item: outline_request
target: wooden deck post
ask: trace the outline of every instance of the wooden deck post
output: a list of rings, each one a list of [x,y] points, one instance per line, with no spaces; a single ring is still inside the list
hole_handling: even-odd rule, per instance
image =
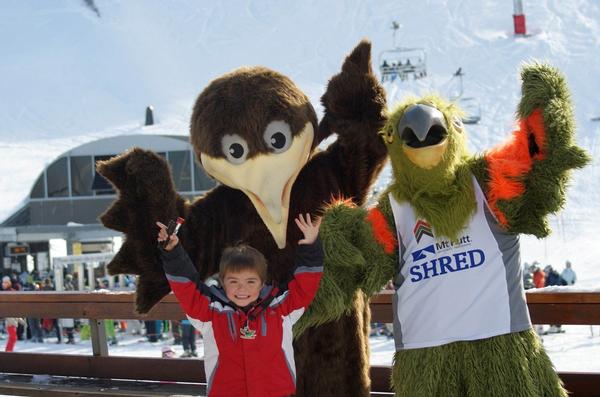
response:
[[[105,320],[91,319],[89,320],[90,326],[92,347],[92,351],[94,356],[108,357],[108,348],[106,336],[106,331],[104,322]]]

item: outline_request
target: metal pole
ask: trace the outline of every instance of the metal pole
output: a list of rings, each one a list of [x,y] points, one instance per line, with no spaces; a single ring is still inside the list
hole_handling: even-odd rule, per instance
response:
[[[88,281],[88,283],[90,291],[96,290],[95,289],[95,285],[94,268],[93,263],[87,263]]]
[[[50,269],[54,272],[54,276],[55,290],[59,291],[63,290],[62,269],[63,266],[61,261],[56,258],[53,258],[52,263],[52,269]]]
[[[58,266],[54,266],[54,272],[55,290],[58,291],[63,291],[64,289],[63,274],[63,265],[61,264],[56,265]]]
[[[114,290],[115,286],[115,277],[111,275],[109,275],[107,267],[107,265],[104,265],[105,270],[105,274],[108,279],[109,287],[110,290]]]
[[[84,291],[85,289],[85,276],[84,265],[85,264],[81,263],[76,264],[76,265],[78,277],[78,290],[80,291]]]
[[[522,15],[523,13],[523,9],[522,0],[513,0],[514,12],[515,15]]]

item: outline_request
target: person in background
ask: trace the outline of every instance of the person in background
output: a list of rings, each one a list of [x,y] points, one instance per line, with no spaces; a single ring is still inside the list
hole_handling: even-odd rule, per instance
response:
[[[4,324],[8,337],[5,349],[6,352],[12,352],[17,341],[17,327],[19,324],[26,325],[24,319],[20,318],[8,317],[10,318],[5,318]],[[12,286],[12,282],[10,276],[4,276],[2,279],[2,290],[5,291],[16,291]]]
[[[523,273],[523,279],[524,289],[526,290],[530,289],[535,288],[535,285],[534,285],[532,273],[533,269],[532,265],[526,263],[524,264]]]
[[[55,330],[57,338],[57,344],[60,344],[62,341],[62,330],[59,323],[58,319],[47,319],[50,326],[48,332]],[[55,291],[54,286],[52,280],[48,277],[43,280],[43,281],[41,290],[46,291]],[[44,320],[42,320],[42,324],[44,324]]]
[[[532,264],[533,281],[535,288],[541,288],[545,287],[545,273],[541,269],[538,262],[534,261]],[[540,324],[532,324],[536,332],[540,336],[544,334],[544,326]]]
[[[7,344],[6,342],[5,351],[8,352],[12,352],[17,341],[17,325],[21,325],[25,326],[26,324],[24,318],[16,318],[10,317],[5,319],[5,327],[7,331],[8,335]]]
[[[11,290],[18,291],[23,291],[24,287],[20,280],[19,274],[13,270],[9,276],[9,280],[11,284]],[[18,340],[26,340],[26,327],[20,322],[18,322],[16,331]]]
[[[12,287],[12,282],[9,276],[3,276],[2,279],[2,290],[5,291],[14,291],[14,289]]]
[[[170,328],[173,338],[174,338],[173,345],[181,345],[182,343],[182,329],[181,324],[182,324],[180,320],[171,320],[169,323]]]
[[[19,279],[19,275],[14,271],[13,271],[10,276],[10,282],[11,280],[13,290],[19,291],[23,290],[23,287]]]
[[[545,267],[544,271],[546,275],[545,282],[545,287],[554,286],[562,286],[567,284],[563,279],[559,273],[550,265]],[[546,333],[549,334],[556,333],[560,333],[564,332],[560,324],[552,324]]]
[[[43,343],[43,331],[41,322],[41,318],[27,318],[27,327],[31,333],[31,338],[32,342],[37,343]],[[32,287],[32,291],[41,291],[41,286],[39,282],[33,282]]]
[[[19,274],[18,279],[20,283],[24,288],[29,286],[29,280],[30,276],[28,272],[24,270]]]
[[[161,354],[162,358],[175,358],[176,356],[176,354],[174,350],[169,346],[163,346],[161,349]]]
[[[537,288],[544,288],[546,283],[545,282],[546,275],[545,274],[539,266],[539,262],[535,262],[532,264],[533,268],[533,281],[536,289]]]
[[[576,281],[576,274],[572,268],[571,263],[568,259],[565,263],[565,268],[562,272],[561,275],[562,279],[566,282],[566,285],[573,285]]]
[[[566,283],[562,278],[560,274],[550,265],[547,265],[544,270],[545,276],[545,287],[552,286],[561,286],[566,285]]]
[[[61,319],[60,324],[65,331],[67,336],[67,341],[64,343],[71,344],[75,344],[74,333],[75,322],[74,319]],[[64,281],[64,291],[74,291],[75,287],[73,281],[73,274],[66,274]]]
[[[76,289],[75,286],[73,279],[73,275],[69,273],[68,275],[67,273],[64,279],[64,286],[63,286],[65,291],[73,291]]]
[[[195,329],[187,318],[181,321],[181,328],[182,332],[181,339],[182,345],[183,343],[184,352],[180,357],[197,357],[196,344]]]

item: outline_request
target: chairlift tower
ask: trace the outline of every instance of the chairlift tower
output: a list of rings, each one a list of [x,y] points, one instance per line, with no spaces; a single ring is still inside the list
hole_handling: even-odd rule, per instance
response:
[[[400,27],[400,24],[396,21],[392,21],[392,25],[391,29],[393,30],[393,45],[395,49],[396,47],[396,34]]]
[[[520,35],[524,36],[527,35],[526,28],[526,20],[524,12],[523,14],[523,9],[522,0],[513,0],[514,10],[513,18],[514,26],[514,31],[515,35]]]
[[[459,90],[458,95],[453,99],[458,99],[462,97],[463,93],[463,80],[464,72],[462,71],[462,67],[459,67],[455,73],[454,72],[454,77],[458,77],[459,79]]]
[[[459,82],[459,91],[457,96],[451,99],[458,102],[465,114],[462,118],[463,124],[477,124],[481,119],[481,109],[480,104],[476,98],[472,97],[463,97],[464,90],[463,85],[463,77],[465,74],[462,69],[460,66],[457,71],[454,73],[453,78],[458,76]]]

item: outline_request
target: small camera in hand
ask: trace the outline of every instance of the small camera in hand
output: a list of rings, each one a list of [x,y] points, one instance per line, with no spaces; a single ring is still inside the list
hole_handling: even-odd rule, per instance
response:
[[[163,249],[165,249],[169,242],[172,235],[177,235],[178,232],[180,228],[185,222],[184,218],[178,217],[176,221],[172,220],[170,220],[167,226],[167,232],[168,238],[165,240],[159,243],[160,247]]]

